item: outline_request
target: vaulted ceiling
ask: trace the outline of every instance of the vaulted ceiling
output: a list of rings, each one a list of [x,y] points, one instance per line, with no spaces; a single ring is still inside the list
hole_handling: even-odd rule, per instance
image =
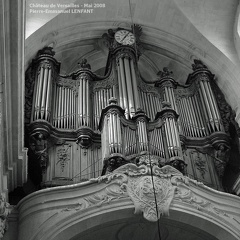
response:
[[[142,77],[147,81],[153,81],[156,77],[156,73],[164,67],[168,67],[172,70],[177,81],[184,84],[191,69],[191,64],[195,58],[201,59],[215,75],[219,86],[225,94],[227,100],[240,118],[240,100],[238,92],[240,91],[239,68],[240,64],[236,48],[239,36],[237,31],[239,10],[238,9],[238,0],[221,1],[217,0],[150,0],[146,1],[140,0],[104,0],[105,7],[93,8],[93,13],[66,13],[56,14],[30,13],[30,9],[46,9],[32,4],[39,4],[38,0],[27,0],[26,9],[26,38],[25,65],[26,69],[38,50],[45,46],[52,46],[56,53],[55,58],[61,62],[61,73],[66,74],[76,70],[78,61],[84,57],[88,59],[93,71],[103,72],[107,59],[107,50],[104,46],[101,37],[109,28],[123,27],[129,29],[133,23],[142,25],[143,33],[140,39],[143,45],[142,53],[138,64]],[[70,2],[67,0],[51,0],[52,4],[60,3],[65,4]],[[74,2],[81,7],[82,1],[78,0]],[[44,0],[40,4],[49,4],[49,0]],[[98,1],[84,1],[84,3],[93,3]],[[56,6],[55,9],[64,9]]]

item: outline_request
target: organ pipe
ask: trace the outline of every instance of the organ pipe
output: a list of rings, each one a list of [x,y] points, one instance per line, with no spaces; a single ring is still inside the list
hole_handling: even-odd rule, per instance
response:
[[[130,73],[130,70],[129,59],[125,57],[123,60],[124,60],[125,75],[126,77],[127,93],[129,102],[128,103],[128,107],[130,116],[132,117],[132,116],[135,112],[134,105],[133,94],[132,81]]]
[[[137,80],[135,71],[133,59],[130,59],[130,66],[132,79],[133,85],[134,100],[135,104],[135,108],[136,110],[140,108],[140,102],[138,93]]]

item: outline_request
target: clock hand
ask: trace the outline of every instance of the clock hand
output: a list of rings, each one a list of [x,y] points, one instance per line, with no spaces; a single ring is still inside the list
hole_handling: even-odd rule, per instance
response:
[[[129,31],[123,38],[121,41],[122,43],[123,41],[130,33]]]

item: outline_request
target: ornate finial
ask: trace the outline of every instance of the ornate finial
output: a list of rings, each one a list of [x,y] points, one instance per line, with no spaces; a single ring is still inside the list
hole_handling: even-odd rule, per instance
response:
[[[161,78],[172,75],[174,73],[171,71],[166,67],[165,68],[164,66],[163,71],[160,71],[156,74]]]
[[[55,54],[55,52],[54,52],[52,47],[49,47],[47,46],[42,49],[38,51],[37,56],[39,57],[41,55],[48,54],[46,55],[54,56]]]
[[[108,101],[109,105],[117,105],[117,99],[113,97],[111,97]]]
[[[87,59],[84,58],[80,60],[82,61],[77,64],[79,65],[81,69],[91,69],[91,67],[89,63],[87,63]]]
[[[171,108],[171,103],[166,101],[165,101],[162,102],[162,107],[163,109],[167,108]]]
[[[203,64],[203,62],[202,61],[198,59],[194,59],[194,64],[192,64],[192,67],[193,71],[203,68],[207,69],[207,66]]]

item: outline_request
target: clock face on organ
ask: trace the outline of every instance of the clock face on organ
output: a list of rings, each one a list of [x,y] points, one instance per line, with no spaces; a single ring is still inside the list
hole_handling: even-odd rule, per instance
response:
[[[129,31],[125,30],[120,30],[116,32],[114,36],[116,41],[121,44],[126,45],[133,45],[135,41],[135,37],[133,33]]]

